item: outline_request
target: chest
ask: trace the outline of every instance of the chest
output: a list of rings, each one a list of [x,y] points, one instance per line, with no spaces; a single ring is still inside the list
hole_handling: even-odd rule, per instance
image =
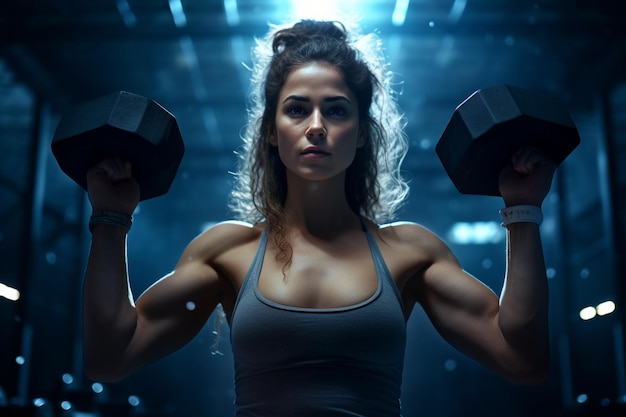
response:
[[[260,294],[269,300],[280,305],[309,308],[338,308],[355,305],[371,297],[377,289],[378,279],[371,250],[366,235],[361,232],[335,242],[292,242],[292,250],[289,262],[277,260],[278,252],[273,244],[272,239],[268,238],[259,272],[258,287]],[[372,238],[380,255],[378,260],[388,271],[396,287],[400,292],[406,313],[410,314],[416,300],[412,283],[419,277],[420,271],[425,263],[424,256],[407,249],[392,238],[372,232]],[[236,300],[261,244],[261,240],[255,240],[231,253],[220,265],[220,269],[232,284],[229,291],[223,294],[222,304],[230,318]]]
[[[285,363],[317,364],[318,369],[321,360],[329,362],[329,367],[335,367],[337,358],[354,360],[371,364],[375,357],[381,366],[402,363],[406,326],[402,303],[387,272],[376,266],[377,261],[383,261],[378,252],[372,252],[365,238],[338,245],[294,245],[292,259],[288,266],[276,260],[275,252],[265,251],[259,272],[253,264],[249,279],[242,288],[237,309],[234,313],[231,325],[231,337],[235,354],[248,363],[274,364],[278,367]]]
[[[275,251],[266,250],[261,271],[259,275],[258,286],[260,293],[268,299],[282,305],[309,308],[337,308],[357,304],[371,297],[378,287],[378,279],[371,251],[366,238],[362,235],[352,239],[346,239],[335,242],[309,242],[301,241],[293,244],[291,256],[288,262],[278,260]]]

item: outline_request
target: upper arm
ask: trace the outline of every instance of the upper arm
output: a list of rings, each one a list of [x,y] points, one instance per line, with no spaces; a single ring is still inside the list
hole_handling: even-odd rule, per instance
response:
[[[198,333],[222,298],[226,286],[230,285],[229,280],[220,274],[215,266],[216,259],[229,249],[230,241],[223,236],[230,228],[217,226],[216,230],[209,230],[192,241],[183,252],[173,271],[153,284],[137,299],[135,307],[137,319],[135,331],[125,355],[127,362],[122,367],[131,371],[175,351],[187,343]]]
[[[511,352],[498,324],[499,300],[496,294],[487,286],[463,269],[449,247],[435,235],[427,231],[419,234],[411,245],[418,245],[413,249],[425,255],[424,266],[412,277],[414,296],[424,310],[439,333],[453,346],[460,351],[494,369],[503,370],[502,366],[508,359]]]
[[[501,334],[498,324],[499,300],[491,289],[462,269],[456,261],[446,257],[435,261],[424,271],[419,283],[416,297],[441,335],[459,350],[483,362],[490,362],[504,341]]]

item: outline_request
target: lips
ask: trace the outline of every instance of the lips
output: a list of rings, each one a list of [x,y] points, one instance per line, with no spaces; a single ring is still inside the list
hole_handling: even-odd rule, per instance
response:
[[[301,155],[320,156],[330,155],[329,153],[322,148],[318,147],[311,146],[304,149],[301,153]]]

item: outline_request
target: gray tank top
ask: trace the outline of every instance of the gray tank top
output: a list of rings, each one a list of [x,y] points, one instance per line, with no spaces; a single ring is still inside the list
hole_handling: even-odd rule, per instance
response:
[[[346,417],[392,417],[401,415],[400,394],[406,337],[406,321],[400,294],[387,268],[374,238],[369,230],[364,227],[378,278],[378,289],[369,299],[351,306],[323,309],[293,307],[279,304],[264,297],[257,286],[268,237],[267,228],[262,234],[258,250],[238,295],[231,322],[231,342],[235,365],[236,405],[237,417]]]

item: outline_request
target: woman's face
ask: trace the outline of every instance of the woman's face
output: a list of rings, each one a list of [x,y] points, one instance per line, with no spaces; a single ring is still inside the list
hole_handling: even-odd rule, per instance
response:
[[[271,144],[278,147],[279,155],[287,170],[288,178],[291,174],[310,181],[323,181],[343,174],[353,161],[357,148],[363,145],[363,141],[359,134],[359,120],[358,107],[355,96],[348,87],[342,73],[331,65],[321,62],[313,62],[296,68],[287,77],[279,95],[274,131],[269,138]]]

